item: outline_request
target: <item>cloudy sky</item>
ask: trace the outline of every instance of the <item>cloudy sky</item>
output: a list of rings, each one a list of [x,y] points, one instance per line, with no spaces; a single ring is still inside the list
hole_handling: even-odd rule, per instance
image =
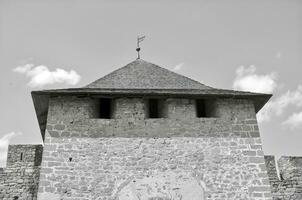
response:
[[[136,59],[136,38],[138,34],[147,36],[142,45],[142,58],[149,61],[192,78],[213,87],[271,93],[275,95],[258,116],[265,154],[286,155],[302,155],[301,141],[302,135],[302,6],[301,0],[231,0],[227,1],[209,0],[173,1],[111,1],[93,0],[81,1],[74,0],[48,1],[28,0],[24,1],[0,0],[0,94],[1,98],[0,111],[0,166],[4,163],[8,143],[41,143],[41,139],[31,97],[29,91],[50,88],[80,87]]]

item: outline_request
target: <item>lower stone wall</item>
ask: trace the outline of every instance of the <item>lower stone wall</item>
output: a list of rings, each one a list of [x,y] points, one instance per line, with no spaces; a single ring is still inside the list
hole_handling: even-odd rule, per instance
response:
[[[42,145],[9,145],[8,150],[7,163],[6,168],[0,168],[0,200],[11,200],[15,199],[24,200],[36,200],[37,196],[39,180],[40,172],[40,166],[42,155],[43,148]]]
[[[40,171],[40,167],[19,166],[15,166],[13,167],[6,168],[1,172],[0,173],[0,199],[3,200],[11,200],[15,198],[16,197],[21,200],[35,200],[37,199],[37,195],[39,180]]]
[[[46,132],[46,139],[44,149],[38,198],[40,200],[50,199],[55,200],[63,199],[88,200],[146,200],[157,199],[166,200],[170,199],[177,200],[223,200],[227,199],[246,200],[271,200],[271,194],[260,138],[229,138],[205,137],[201,138],[191,137],[151,138],[74,138],[52,137]]]
[[[277,172],[275,157],[273,156],[265,156],[265,158],[267,169],[272,190],[273,200],[302,200],[302,157],[282,157],[277,161],[278,165],[278,170]]]

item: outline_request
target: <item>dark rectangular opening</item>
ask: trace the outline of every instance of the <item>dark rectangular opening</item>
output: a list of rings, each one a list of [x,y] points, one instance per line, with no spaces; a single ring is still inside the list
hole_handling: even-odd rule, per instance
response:
[[[23,159],[23,152],[21,152],[20,157],[20,161],[24,160]]]
[[[152,118],[160,118],[159,104],[159,100],[157,99],[149,99],[148,102],[148,112],[149,116],[147,117]]]
[[[99,110],[99,118],[106,119],[110,119],[111,117],[111,107],[112,107],[111,103],[111,99],[107,98],[101,98],[99,102],[100,103]]]
[[[209,117],[207,111],[206,105],[206,101],[203,99],[196,99],[196,114],[198,118],[200,118]]]

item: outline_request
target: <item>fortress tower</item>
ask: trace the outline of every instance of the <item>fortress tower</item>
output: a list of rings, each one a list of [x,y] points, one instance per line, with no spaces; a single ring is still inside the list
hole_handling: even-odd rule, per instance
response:
[[[57,200],[66,199],[89,200],[222,200],[228,199],[257,200],[271,200],[272,196],[256,118],[256,114],[272,95],[217,89],[213,88],[140,59],[138,59],[82,88],[34,91],[32,95],[44,143],[38,196],[38,200]]]
[[[23,200],[31,200],[37,198],[38,186],[39,182],[40,168],[42,153],[43,148],[42,145],[10,145],[8,149],[7,162],[6,168],[0,168],[0,200],[10,200],[14,199]]]

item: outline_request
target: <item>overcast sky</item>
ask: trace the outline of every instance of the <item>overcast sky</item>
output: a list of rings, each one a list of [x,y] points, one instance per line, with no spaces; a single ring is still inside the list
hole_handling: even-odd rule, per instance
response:
[[[68,0],[21,1],[7,0],[0,0],[0,94],[1,98],[0,109],[0,166],[5,162],[7,143],[41,143],[41,138],[30,93],[33,90],[70,87],[81,87],[136,59],[136,38],[138,34],[147,36],[142,45],[142,55],[143,59],[192,78],[212,87],[272,93],[275,95],[258,116],[263,147],[266,154],[285,155],[302,155],[301,141],[302,137],[302,27],[302,0],[238,0],[220,1],[216,0],[166,1],[114,1],[88,0],[84,1]]]

